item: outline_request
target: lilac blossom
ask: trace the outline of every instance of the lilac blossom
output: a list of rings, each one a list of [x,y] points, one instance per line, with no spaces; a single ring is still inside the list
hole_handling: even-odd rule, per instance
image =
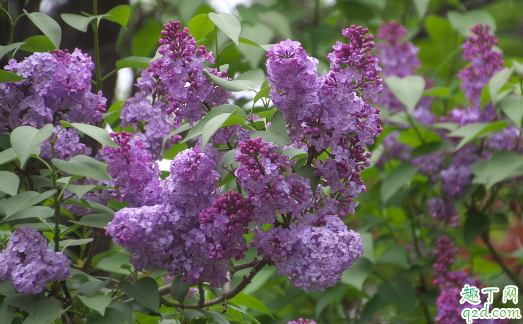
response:
[[[121,112],[122,126],[130,125],[136,128],[141,129],[147,139],[141,141],[154,156],[161,159],[163,140],[172,130],[181,126],[181,122],[187,120],[192,123],[200,120],[206,112],[220,105],[227,103],[231,93],[217,86],[204,72],[204,62],[214,63],[214,57],[203,45],[198,47],[194,38],[189,32],[187,28],[181,28],[181,23],[170,20],[170,24],[165,24],[159,41],[160,47],[158,51],[161,57],[150,63],[147,69],[143,70],[137,84],[139,91],[124,103]],[[180,135],[175,135],[167,141],[165,149],[181,140]],[[210,73],[226,79],[227,71],[218,72],[213,69],[208,69]],[[144,121],[146,126],[141,126]]]
[[[31,227],[18,227],[10,237],[9,242],[6,249],[0,253],[0,280],[10,280],[13,285],[19,293],[26,294],[37,294],[43,291],[47,282],[59,280],[66,280],[69,276],[69,267],[71,263],[67,257],[61,252],[56,252],[49,248],[47,244],[47,240],[36,230]]]
[[[291,321],[286,324],[316,324],[316,322],[312,321],[308,320],[310,319],[305,319],[305,320],[301,318],[300,318],[296,321]]]
[[[20,82],[8,82],[0,83],[0,132],[10,131],[19,126],[28,125],[39,128],[48,123],[56,123],[60,120],[93,124],[102,120],[102,115],[106,110],[106,101],[101,92],[95,94],[91,92],[91,70],[95,67],[91,59],[87,54],[83,54],[78,48],[72,54],[67,51],[55,50],[55,54],[45,53],[36,53],[19,62],[12,58],[5,69],[23,77],[27,80]]]
[[[56,158],[63,160],[68,160],[77,155],[91,155],[92,150],[84,144],[80,142],[80,138],[77,130],[73,128],[64,128],[61,126],[55,126],[50,139],[54,138],[54,156],[53,154],[51,144],[49,139],[40,144],[41,151],[40,156],[47,159]]]

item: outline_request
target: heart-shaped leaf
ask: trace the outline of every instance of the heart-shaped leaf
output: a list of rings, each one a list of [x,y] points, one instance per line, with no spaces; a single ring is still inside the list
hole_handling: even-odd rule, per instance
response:
[[[158,289],[158,285],[155,280],[149,277],[145,277],[140,279],[134,283],[128,282],[120,282],[119,287],[124,293],[133,298],[142,305],[155,312],[158,312],[159,308],[160,299]]]
[[[241,23],[236,17],[231,14],[227,13],[216,14],[212,12],[208,14],[209,19],[232,40],[235,44],[239,45],[239,38],[241,30]]]
[[[412,112],[415,108],[421,97],[424,91],[425,85],[425,81],[423,77],[415,75],[413,75],[402,78],[396,76],[392,76],[385,79],[385,82],[389,87],[398,100],[408,108],[408,111]]]

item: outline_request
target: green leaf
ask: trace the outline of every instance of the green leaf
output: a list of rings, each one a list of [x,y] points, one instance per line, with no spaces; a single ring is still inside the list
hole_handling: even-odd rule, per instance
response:
[[[381,284],[378,288],[378,293],[380,297],[389,302],[394,304],[402,311],[409,313],[413,311],[416,301],[416,295],[414,290],[411,284],[408,279],[402,277],[397,280],[393,282],[385,282]]]
[[[408,269],[410,268],[408,260],[407,253],[404,247],[400,246],[396,246],[387,250],[377,259],[376,264],[389,264],[396,265],[404,269]]]
[[[131,56],[126,58],[116,61],[116,66],[118,69],[129,68],[137,68],[146,69],[149,65],[152,60],[152,59],[148,57]]]
[[[86,324],[125,324],[125,323],[120,313],[115,309],[111,308],[107,308],[104,315],[99,314],[101,313],[96,312],[92,312],[86,315]]]
[[[233,41],[237,46],[239,43],[239,37],[241,30],[241,26],[240,22],[236,17],[231,14],[225,13],[217,14],[212,12],[208,14],[209,19]]]
[[[99,312],[102,316],[105,314],[105,310],[108,305],[112,302],[112,298],[109,296],[99,296],[92,298],[87,297],[78,295],[78,297],[84,304],[86,306],[89,308]]]
[[[201,309],[197,311],[205,315],[205,317],[213,319],[213,321],[219,324],[229,324],[230,322],[219,313],[214,311],[209,311],[202,309]]]
[[[68,184],[70,185],[67,185],[66,189],[71,191],[79,197],[77,198],[82,198],[83,195],[93,189],[96,188],[96,185],[74,185]]]
[[[444,141],[441,141],[437,142],[427,143],[426,145],[422,145],[414,149],[411,153],[410,158],[413,159],[420,156],[427,155],[431,153],[440,151],[449,147],[450,145],[448,142]]]
[[[234,169],[238,167],[239,163],[234,160],[234,159],[237,155],[237,154],[234,149],[229,151],[228,151],[223,155],[221,159],[220,164],[230,169]],[[227,176],[230,172],[226,170],[220,166],[219,169],[220,175],[223,177]]]
[[[450,95],[450,89],[446,87],[434,87],[436,88],[429,89],[424,91],[422,95],[423,96],[431,96],[442,97],[446,97]]]
[[[16,154],[12,148],[10,148],[0,152],[0,165],[13,161],[17,159],[17,155]]]
[[[21,126],[14,129],[10,136],[10,140],[14,151],[18,157],[21,165],[25,165],[26,162],[29,157],[37,148],[41,143],[48,139],[51,135],[54,127],[50,124],[48,124],[39,130],[33,127],[29,126]]]
[[[266,50],[266,45],[261,45],[249,39],[243,37],[239,37],[239,42],[243,44],[255,46],[263,49]]]
[[[103,281],[97,280],[92,280],[84,283],[80,285],[78,289],[79,293],[82,293],[88,297],[91,297],[111,282],[112,278]]]
[[[0,191],[8,194],[12,196],[16,195],[18,193],[18,189],[20,181],[19,177],[15,174],[11,172],[4,171],[0,171]]]
[[[24,40],[25,44],[19,48],[21,50],[29,52],[52,52],[57,48],[46,35],[37,35],[37,36],[33,36],[28,38]]]
[[[14,314],[11,306],[6,303],[2,303],[4,304],[0,304],[0,322],[3,323],[7,324],[11,324],[14,317]]]
[[[21,309],[25,311],[30,314],[34,314],[37,309],[39,304],[43,298],[43,293],[38,294],[34,295],[28,295],[17,293],[9,296],[4,299],[4,303]]]
[[[495,35],[496,27],[496,22],[492,15],[488,11],[479,9],[470,11],[464,14],[454,11],[449,11],[447,15],[451,23],[456,30],[462,35],[466,37],[470,36],[472,33],[471,28],[478,24],[488,25],[492,28],[490,32]]]
[[[288,135],[287,128],[284,116],[282,112],[280,111],[276,111],[273,116],[271,123],[271,125],[268,131],[272,132],[278,135],[283,138],[290,143],[291,141]]]
[[[414,148],[427,145],[428,143],[441,142],[442,140],[440,136],[436,133],[425,129],[420,127],[417,128],[412,127],[401,131],[400,135],[398,138],[399,141],[404,143]]]
[[[277,11],[269,11],[258,14],[258,19],[272,28],[284,38],[287,39],[292,39],[293,37],[292,33],[292,29],[288,19],[285,15]]]
[[[488,190],[497,183],[511,179],[518,176],[520,172],[516,173],[519,169],[523,167],[523,157],[512,151],[499,151],[487,162],[480,162],[486,160],[481,160],[477,162],[474,165],[472,169],[473,173],[479,178],[472,182],[475,183],[485,183]]]
[[[86,276],[88,275],[79,274],[75,274],[70,277],[66,279],[66,284],[69,290],[77,290],[81,284],[82,284],[89,281],[89,277]]]
[[[0,69],[0,82],[20,82],[25,80],[23,77],[16,74],[15,73],[3,70]]]
[[[265,87],[261,89],[260,90],[258,93],[257,92],[253,100],[254,105],[258,100],[259,100],[262,98],[270,98],[270,89],[272,89],[272,87]]]
[[[96,160],[88,156],[82,155],[77,155],[72,158],[68,161],[61,160],[57,159],[51,159],[52,163],[61,170],[67,173],[89,177],[98,180],[111,180],[111,178],[107,175],[106,164]]]
[[[3,46],[0,46],[0,58],[1,60],[3,56],[11,51],[16,49],[25,44],[25,42],[18,42],[16,43],[15,43]]]
[[[415,5],[420,19],[423,19],[427,11],[431,0],[414,0]]]
[[[282,151],[282,155],[283,154],[287,156],[291,159],[298,158],[303,158],[308,156],[308,153],[305,151],[301,149],[294,148],[290,148]]]
[[[382,202],[386,203],[398,190],[411,181],[414,176],[419,170],[420,166],[414,166],[408,163],[404,163],[392,171],[383,182],[381,189],[381,194]]]
[[[464,240],[467,246],[470,247],[474,240],[480,236],[487,229],[489,222],[488,217],[481,213],[473,212],[468,215],[466,220],[464,226],[463,230]]]
[[[287,139],[273,132],[269,131],[258,131],[254,133],[253,133],[250,138],[252,139],[256,139],[257,137],[261,137],[263,141],[268,142],[274,143],[277,147],[287,145],[291,143],[290,140]]]
[[[57,191],[53,189],[40,194],[40,193],[32,191],[26,191],[18,194],[6,200],[1,203],[1,207],[4,211],[7,217],[12,215],[19,211],[21,211],[38,203],[45,200],[53,195]]]
[[[388,305],[388,302],[381,298],[379,294],[375,294],[369,301],[367,301],[363,307],[363,310],[358,322],[356,323],[361,324],[366,324],[372,322],[372,318],[375,313],[384,308]]]
[[[219,106],[207,113],[199,123],[194,126],[184,140],[181,141],[182,144],[191,138],[201,135],[206,127],[206,125],[210,120],[219,115],[224,114],[232,114],[236,112],[243,112],[243,109],[235,105],[226,104]]]
[[[505,130],[504,129],[508,126],[508,122],[504,121],[498,121],[490,123],[478,123],[466,125],[448,134],[449,137],[464,137],[455,149],[456,151],[465,145],[471,142],[476,139],[486,135],[492,132]]]
[[[173,299],[178,301],[181,303],[183,303],[188,293],[190,288],[190,284],[186,282],[180,282],[181,276],[177,276],[171,286],[170,291],[171,295]]]
[[[49,39],[58,49],[60,47],[61,35],[61,29],[59,25],[55,20],[48,16],[40,12],[36,12],[30,13],[23,9],[24,12],[28,17]]]
[[[320,177],[315,176],[314,173],[316,169],[312,166],[308,165],[303,165],[305,166],[300,167],[295,173],[304,177],[305,178],[310,180],[310,186],[312,191],[315,192],[318,186],[320,179]]]
[[[402,78],[395,76],[391,76],[385,79],[385,83],[388,85],[392,92],[399,101],[407,107],[409,112],[413,111],[418,103],[424,91],[425,85],[425,81],[423,77],[416,75],[413,75]]]
[[[499,71],[494,74],[491,78],[488,83],[489,89],[489,93],[492,101],[495,105],[498,101],[498,95],[503,86],[506,84],[513,72],[514,68],[513,66],[512,68],[508,69],[506,68]]]
[[[7,296],[13,295],[16,294],[16,291],[9,280],[0,280],[0,294]]]
[[[321,293],[321,297],[317,300],[315,308],[315,317],[319,319],[323,310],[330,304],[335,300],[342,298],[349,288],[348,285],[342,283],[332,287],[328,288]]]
[[[231,117],[232,113],[223,113],[225,114],[221,114],[214,117],[206,123],[204,130],[203,128],[202,137],[202,147],[205,147],[210,139],[221,126]]]
[[[73,246],[84,245],[93,241],[93,238],[88,238],[86,239],[80,239],[74,240],[76,239],[70,239],[64,240],[59,242],[59,246],[62,251],[66,248],[70,246]]]
[[[190,129],[198,124],[198,121],[191,126],[191,124],[190,123],[184,124],[172,132],[163,139],[162,147],[163,146],[165,146],[165,143],[173,136],[177,134],[181,133]]]
[[[115,143],[111,138],[108,131],[105,129],[90,125],[79,123],[69,123],[65,121],[59,121],[65,127],[72,127],[89,136],[101,144],[107,146],[115,148],[121,147]]]
[[[110,310],[111,308],[116,310],[120,313],[122,318],[129,324],[134,324],[133,315],[132,316],[133,310],[132,306],[127,303],[120,301],[113,301],[108,307]],[[108,309],[105,310],[108,311]]]
[[[461,126],[457,123],[447,122],[443,122],[441,123],[437,123],[433,124],[433,128],[438,129],[443,129],[452,132],[458,129]]]
[[[196,41],[203,39],[207,36],[207,34],[213,30],[215,26],[207,14],[200,14],[195,16],[190,20],[188,25],[189,31],[194,37]]]
[[[204,70],[208,77],[212,79],[217,85],[227,90],[232,91],[238,91],[253,90],[253,82],[248,80],[233,80],[231,81],[223,79],[211,73],[206,70]]]
[[[233,298],[229,300],[229,302],[248,307],[248,308],[256,310],[261,312],[267,315],[274,319],[273,315],[271,313],[263,303],[259,300],[252,296],[241,293],[240,293]]]
[[[523,78],[523,64],[518,62],[515,60],[511,61],[513,62],[513,66],[518,73],[521,79],[522,76]]]
[[[160,300],[158,290],[158,285],[154,279],[147,277],[145,277],[140,279],[134,283],[128,282],[120,282],[118,287],[125,293],[129,296],[133,298],[142,305],[155,312],[158,312]]]
[[[343,271],[341,282],[352,286],[361,291],[363,290],[363,286],[365,282],[372,272],[374,268],[374,264],[366,258],[360,258],[347,270]]]
[[[51,324],[65,312],[66,312],[66,309],[63,309],[59,306],[53,303],[43,303],[38,307],[33,315],[29,315],[24,321],[24,324]]]
[[[101,16],[92,16],[88,17],[81,15],[64,13],[60,15],[62,16],[61,17],[64,21],[66,23],[70,26],[78,30],[83,32],[87,32],[87,28],[93,19],[97,19]]]
[[[236,78],[235,80],[243,80],[252,81],[254,85],[255,84],[262,84],[266,78],[266,77],[262,69],[258,68],[255,69],[247,71]]]
[[[109,222],[110,222],[114,219],[114,215],[106,214],[91,214],[89,215],[84,216],[78,221],[69,221],[72,223],[85,226],[99,228],[105,228]]]
[[[146,57],[150,56],[155,48],[157,47],[159,38],[162,37],[161,31],[163,30],[163,25],[155,20],[146,20],[138,30],[132,36],[130,48],[132,56]]]
[[[17,220],[31,218],[35,218],[44,219],[53,216],[53,211],[54,210],[49,207],[45,206],[33,206],[26,208],[17,212],[6,218],[2,220],[2,222],[7,221]]]
[[[500,101],[501,107],[505,115],[512,120],[517,127],[521,127],[522,123],[523,115],[523,96],[519,95],[508,95]]]
[[[104,17],[105,20],[108,20],[119,24],[123,27],[126,28],[127,24],[130,14],[130,7],[127,5],[120,5],[113,8],[106,13],[107,16]]]

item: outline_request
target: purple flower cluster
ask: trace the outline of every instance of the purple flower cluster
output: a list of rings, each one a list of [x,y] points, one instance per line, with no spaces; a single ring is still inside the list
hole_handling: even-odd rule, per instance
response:
[[[256,139],[250,139],[244,142],[240,142],[236,150],[238,154],[234,159],[240,164],[234,173],[239,183],[246,191],[249,198],[254,206],[254,220],[261,225],[273,222],[277,213],[282,214],[288,214],[295,218],[299,217],[306,210],[312,206],[312,191],[310,187],[310,180],[285,172],[291,169],[292,165],[287,156],[280,154],[275,146],[271,143],[263,142],[260,136]]]
[[[77,49],[72,53],[66,51],[55,50],[55,54],[45,53],[36,53],[19,62],[12,58],[4,69],[14,72],[27,80],[20,82],[8,82],[0,83],[0,133],[12,130],[20,125],[29,125],[39,129],[48,123],[56,123],[61,120],[84,123],[95,123],[102,120],[102,115],[105,111],[106,101],[101,92],[97,94],[91,93],[91,71],[94,67],[90,57]]]
[[[300,318],[296,321],[291,321],[286,324],[316,324],[316,322],[312,321],[312,323],[309,319],[305,319],[305,320],[301,318]]]
[[[139,269],[159,268],[167,270],[170,276],[184,275],[183,279],[192,284],[196,284],[205,281],[215,286],[225,282],[228,269],[228,259],[233,258],[238,260],[243,258],[247,247],[243,240],[243,235],[252,216],[252,203],[240,194],[230,192],[222,195],[216,199],[217,192],[216,187],[219,175],[216,171],[220,157],[215,148],[209,148],[203,151],[197,147],[180,152],[171,163],[171,175],[161,182],[163,191],[156,205],[133,208],[125,208],[117,212],[114,219],[106,228],[107,234],[113,237],[114,242],[122,246],[131,253],[131,263]]]
[[[117,201],[126,201],[131,207],[150,206],[155,205],[163,200],[163,189],[159,175],[160,171],[158,165],[153,159],[152,155],[148,152],[140,140],[131,140],[131,135],[123,130],[122,133],[112,133],[111,137],[121,148],[104,147],[103,152],[107,154],[108,166],[108,173],[115,181],[115,193]]]
[[[461,313],[464,308],[481,308],[483,304],[474,305],[467,302],[460,304],[461,292],[464,285],[474,286],[481,289],[483,285],[479,280],[470,278],[468,275],[461,271],[450,271],[451,266],[454,264],[458,250],[454,244],[448,236],[440,236],[437,241],[436,248],[434,252],[436,259],[434,266],[435,274],[433,282],[439,285],[440,290],[440,294],[437,299],[436,304],[438,310],[438,314],[435,321],[442,324],[453,323],[464,323]],[[494,319],[484,320],[480,319],[477,323],[490,324],[501,324],[510,323],[510,320],[499,320]]]
[[[281,226],[274,226],[262,233],[258,228],[252,229],[256,235],[255,240],[251,242],[265,258],[273,260],[280,274],[287,276],[292,284],[306,291],[313,290],[321,290],[335,285],[340,281],[343,271],[347,269],[362,255],[364,250],[361,241],[360,235],[352,230],[348,230],[346,225],[335,215],[328,215],[321,217],[311,214],[307,214],[296,223],[291,223],[288,228]]]
[[[148,68],[143,71],[137,85],[140,91],[124,103],[121,112],[122,126],[130,125],[136,128],[141,128],[144,121],[143,131],[147,140],[141,140],[147,149],[156,157],[161,157],[163,139],[184,120],[195,122],[201,119],[206,112],[220,105],[228,103],[230,92],[220,88],[204,74],[204,62],[214,63],[214,57],[203,45],[198,47],[193,36],[189,34],[188,28],[181,29],[181,23],[172,21],[164,26],[163,37],[159,41],[161,45],[158,51],[162,56],[158,60],[151,62]],[[182,139],[179,135],[174,135],[166,144],[167,148]],[[209,72],[223,78],[226,78],[227,71],[218,72],[209,68]]]
[[[64,160],[68,160],[77,155],[91,155],[92,150],[84,144],[80,142],[80,138],[77,130],[73,128],[64,128],[61,126],[55,126],[50,139],[56,138],[54,141],[54,151],[55,155],[52,154],[52,148],[49,140],[44,141],[40,146],[41,150],[40,156],[47,159],[56,158]]]
[[[36,230],[31,227],[18,227],[11,236],[6,249],[0,253],[0,280],[10,280],[13,285],[19,293],[26,294],[38,294],[44,290],[46,282],[60,280],[66,280],[69,276],[69,270],[70,260],[61,252],[56,252],[50,249],[47,244],[47,240]]]

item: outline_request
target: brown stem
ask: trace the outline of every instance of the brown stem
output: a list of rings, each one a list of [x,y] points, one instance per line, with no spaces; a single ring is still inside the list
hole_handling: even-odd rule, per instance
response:
[[[266,260],[261,260],[255,265],[248,275],[244,275],[243,280],[235,287],[227,291],[222,291],[222,294],[218,297],[203,303],[204,304],[188,304],[168,303],[169,307],[177,307],[187,309],[199,309],[216,305],[223,302],[227,299],[231,299],[239,293],[250,283],[253,278],[263,267],[270,262]]]
[[[205,302],[205,292],[202,283],[199,283],[198,285],[199,295],[200,293],[198,307],[199,305],[202,309]]]
[[[482,234],[483,241],[484,240],[488,247],[491,253],[494,258],[500,265],[507,274],[512,280],[519,289],[521,291],[523,291],[523,286],[519,280],[519,278],[512,272],[501,258],[497,251],[496,251],[491,243],[489,235],[488,230]]]

